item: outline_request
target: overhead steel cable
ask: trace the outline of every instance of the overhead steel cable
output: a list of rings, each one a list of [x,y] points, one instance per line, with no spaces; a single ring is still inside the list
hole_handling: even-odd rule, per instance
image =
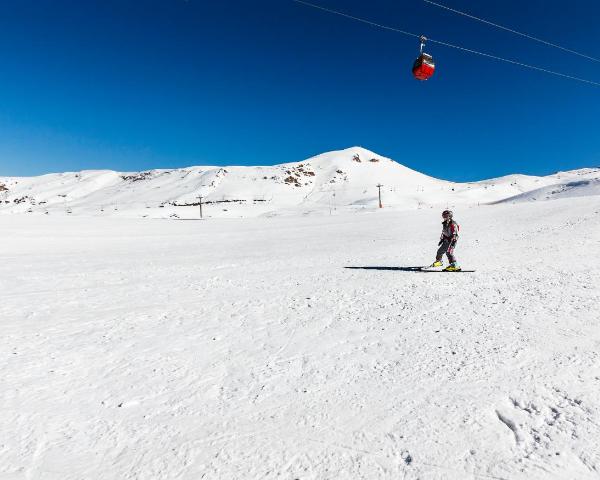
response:
[[[518,61],[504,58],[494,55],[482,52],[435,40],[427,38],[429,42],[436,43],[444,46],[461,50],[470,53],[513,64],[539,71],[574,80],[597,86],[600,86],[600,82],[597,82],[550,70],[540,67],[523,63]]]
[[[534,70],[569,79],[589,84],[596,86],[600,86],[600,82],[593,81],[554,71],[548,69],[501,57],[452,44],[427,37],[427,41],[433,43],[493,59],[520,66]],[[382,29],[399,33],[420,39],[421,35],[385,25],[374,22],[342,12],[328,8],[302,0],[291,0],[293,2],[351,19],[357,21]]]
[[[318,5],[302,0],[291,0],[297,3],[334,14],[335,14],[351,19],[379,28],[392,31],[419,38],[421,35],[416,34],[402,30],[392,27],[380,24],[364,19]]]
[[[596,62],[600,62],[600,59],[587,55],[565,47],[559,45],[516,30],[512,29],[464,12],[460,11],[430,0],[423,0],[424,2],[455,13],[478,21],[512,33],[561,50],[573,54],[583,57]]]

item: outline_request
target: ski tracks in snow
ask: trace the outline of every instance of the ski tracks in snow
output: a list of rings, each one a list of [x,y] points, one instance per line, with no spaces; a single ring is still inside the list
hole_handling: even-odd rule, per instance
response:
[[[34,240],[21,246],[18,236],[3,243],[1,316],[5,335],[0,346],[7,361],[1,367],[3,412],[0,433],[0,474],[14,478],[173,478],[404,479],[489,478],[597,478],[600,465],[596,439],[600,436],[600,389],[597,318],[599,275],[586,267],[599,242],[600,222],[594,202],[573,199],[546,203],[484,207],[461,212],[462,236],[457,252],[464,267],[477,266],[477,273],[467,275],[433,274],[343,267],[378,265],[398,267],[421,263],[433,253],[439,225],[426,211],[343,217],[200,222],[133,222],[130,227],[120,222],[112,237],[96,232],[93,219],[70,219],[63,236],[52,233],[52,256],[41,255]],[[43,244],[45,232],[35,223],[22,221],[21,232]],[[73,244],[71,232],[86,229],[85,249]],[[401,226],[412,224],[410,235]]]

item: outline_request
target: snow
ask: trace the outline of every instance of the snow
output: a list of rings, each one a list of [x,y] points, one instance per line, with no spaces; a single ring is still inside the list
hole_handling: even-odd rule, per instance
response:
[[[121,218],[122,210],[101,216],[93,209],[111,198],[132,217],[144,210],[144,202],[160,198],[144,182],[168,192],[161,200],[191,198],[200,178],[209,174],[217,197],[232,176],[254,196],[254,169],[196,169],[153,173],[153,179],[126,183],[114,172],[84,172],[77,181],[70,174],[4,181],[21,196],[31,187],[37,201],[47,199],[50,214],[13,214],[20,206],[12,204],[0,217],[1,354],[0,479],[399,479],[598,479],[600,468],[600,330],[598,326],[600,274],[594,263],[600,244],[600,196],[559,197],[553,201],[483,203],[508,197],[522,185],[517,178],[461,186],[455,214],[462,233],[456,253],[463,267],[477,269],[476,273],[419,273],[402,269],[432,262],[440,229],[439,211],[429,208],[343,209],[340,192],[337,215],[328,215],[329,206],[318,207],[318,187],[313,184],[311,206],[319,215],[298,215],[302,187],[265,183],[265,196],[288,192],[286,200],[262,210],[277,215],[238,219],[212,218],[203,221]],[[384,184],[421,182],[432,193],[448,184],[401,168],[397,180],[381,179]],[[348,176],[366,174],[365,184],[379,179],[356,162],[343,165]],[[597,172],[561,173],[562,181],[590,180]],[[65,216],[56,194],[68,194],[74,214]],[[332,173],[315,159],[311,167],[325,178]],[[541,179],[536,185],[557,184],[557,178]],[[429,206],[445,200],[441,196],[427,200]],[[257,217],[247,205],[242,216]],[[267,176],[280,167],[264,167]]]
[[[383,205],[390,210],[412,210],[416,208],[447,208],[465,207],[508,200],[513,201],[554,198],[553,192],[568,188],[574,195],[576,191],[584,195],[599,194],[597,186],[600,181],[600,169],[583,169],[541,177],[514,175],[479,182],[455,183],[430,177],[361,147],[354,147],[343,150],[325,153],[300,162],[260,167],[223,167],[199,166],[169,170],[153,170],[142,172],[89,171],[53,174],[36,177],[14,177],[0,178],[0,214],[29,213],[35,215],[78,215],[103,217],[156,218],[199,218],[198,197],[203,196],[203,215],[214,218],[230,218],[293,215],[328,215],[332,212],[375,211],[378,207],[378,184],[382,184]],[[574,182],[589,182],[596,187],[587,191],[563,187]],[[515,197],[532,192],[529,196]]]
[[[503,200],[500,202],[510,202],[535,201],[539,199],[543,199],[547,200],[551,199],[600,195],[600,178],[571,181],[566,183],[560,183],[536,189]]]

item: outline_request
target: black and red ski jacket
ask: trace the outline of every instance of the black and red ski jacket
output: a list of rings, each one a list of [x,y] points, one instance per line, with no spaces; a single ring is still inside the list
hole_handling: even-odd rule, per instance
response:
[[[439,241],[448,240],[453,244],[457,242],[459,234],[460,226],[453,220],[448,221],[444,221],[442,224],[442,233]]]

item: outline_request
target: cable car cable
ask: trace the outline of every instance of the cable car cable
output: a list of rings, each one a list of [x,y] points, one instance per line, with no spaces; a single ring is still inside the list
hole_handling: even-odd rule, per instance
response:
[[[428,38],[428,41],[452,48],[458,49],[466,52],[475,54],[501,61],[521,66],[535,70],[551,74],[569,79],[575,80],[597,86],[600,86],[600,82],[597,82],[569,75],[539,67],[527,64],[514,60],[504,58],[490,54],[443,42]]]
[[[544,44],[588,59],[596,62],[600,62],[600,59],[593,57],[547,41],[518,31],[495,23],[475,16],[449,7],[430,0],[423,0],[424,2],[447,10],[498,28]]]
[[[497,60],[531,69],[561,77],[597,86],[600,86],[600,82],[585,79],[558,72],[513,60],[482,52],[452,44],[437,40],[427,37],[427,41],[448,47],[474,54]],[[355,20],[375,27],[390,31],[401,33],[405,35],[420,38],[421,35],[377,23],[318,5],[302,0],[290,0],[296,3],[300,4]]]
[[[420,38],[421,35],[416,34],[402,30],[392,27],[380,24],[367,20],[347,14],[342,12],[331,9],[302,0],[291,0],[297,3],[317,9],[342,16],[348,18],[380,28],[396,32],[415,37]]]

